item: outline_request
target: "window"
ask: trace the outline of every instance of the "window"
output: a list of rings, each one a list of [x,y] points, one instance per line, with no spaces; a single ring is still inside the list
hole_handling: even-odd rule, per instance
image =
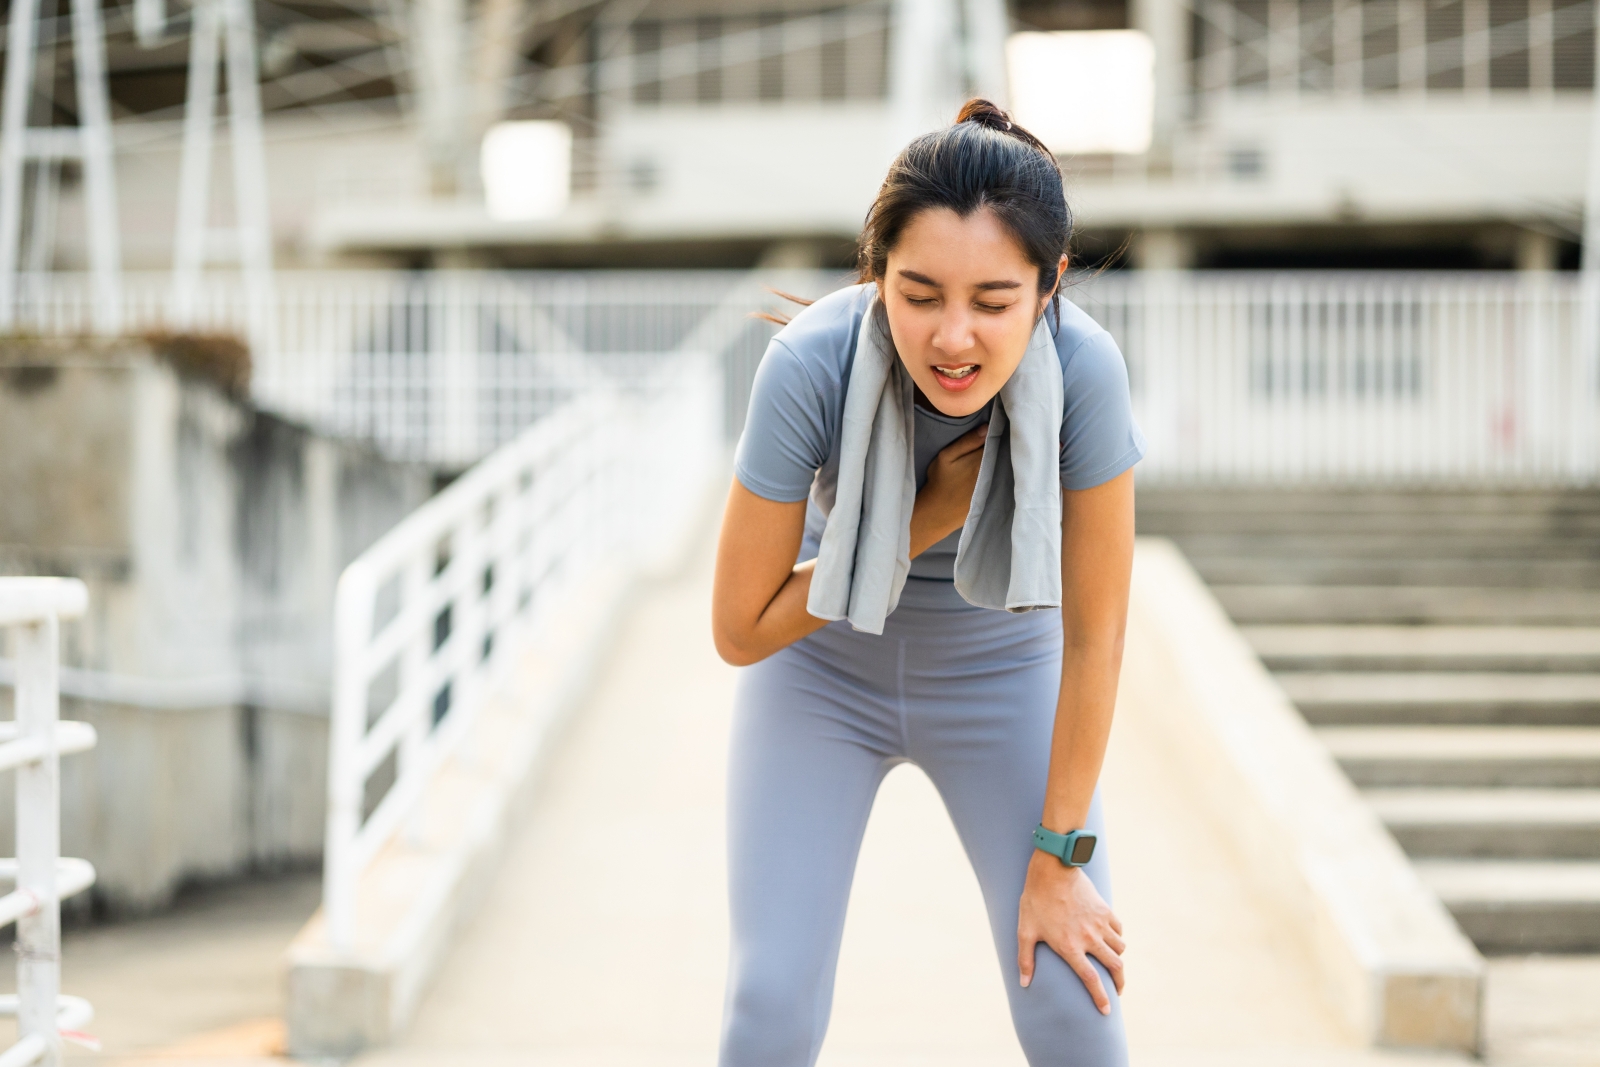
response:
[[[728,103],[770,101],[834,101],[882,99],[886,93],[889,6],[885,3],[793,12],[769,12],[747,16],[717,15],[636,21],[631,29],[631,99],[635,105]]]
[[[1358,93],[1588,90],[1593,83],[1595,50],[1592,0],[1195,0],[1192,85],[1198,92],[1283,93]]]

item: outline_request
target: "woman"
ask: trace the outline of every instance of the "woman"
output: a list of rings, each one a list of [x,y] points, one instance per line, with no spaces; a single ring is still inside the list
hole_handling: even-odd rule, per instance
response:
[[[1109,908],[1109,887],[1096,790],[1120,668],[1133,542],[1133,468],[1144,446],[1130,415],[1126,370],[1114,341],[1084,313],[1057,298],[1072,225],[1057,164],[1045,147],[988,101],[972,100],[952,127],[916,139],[891,166],[861,236],[862,282],[809,305],[772,340],[758,371],[721,533],[712,616],[718,652],[741,672],[731,753],[729,850],[733,945],[722,1049],[722,1067],[807,1067],[815,1061],[826,1027],[849,887],[872,800],[886,772],[903,761],[919,764],[939,790],[980,881],[1019,1039],[1032,1066],[1114,1067],[1127,1061],[1117,996],[1123,985],[1121,926]]]

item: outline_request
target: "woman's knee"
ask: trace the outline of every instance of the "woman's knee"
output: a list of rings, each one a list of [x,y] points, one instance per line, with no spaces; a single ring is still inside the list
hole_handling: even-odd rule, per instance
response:
[[[1041,944],[1037,949],[1035,977],[1027,988],[1013,987],[1009,994],[1015,1029],[1031,1067],[1127,1067],[1127,1050],[1119,998],[1108,973],[1098,963],[1094,964],[1111,1001],[1111,1014],[1102,1016],[1077,974],[1053,951]]]
[[[731,978],[719,1067],[808,1067],[814,1061],[822,1028],[818,1015],[829,994],[825,978],[809,968],[795,968],[792,960],[777,954],[767,956],[767,966],[743,966]]]

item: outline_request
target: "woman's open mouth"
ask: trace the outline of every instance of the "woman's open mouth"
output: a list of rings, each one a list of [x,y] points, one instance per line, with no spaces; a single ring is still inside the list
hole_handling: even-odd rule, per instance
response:
[[[969,363],[952,366],[940,366],[936,365],[932,367],[936,381],[945,391],[958,392],[970,388],[978,376],[980,365],[975,363]]]

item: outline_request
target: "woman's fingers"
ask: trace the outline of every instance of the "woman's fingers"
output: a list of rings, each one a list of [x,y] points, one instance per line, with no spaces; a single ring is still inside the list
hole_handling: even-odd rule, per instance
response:
[[[981,450],[986,440],[987,424],[983,424],[958,438],[942,450],[940,455],[947,460],[955,460]]]
[[[1019,933],[1018,965],[1020,974],[1020,985],[1025,988],[1031,984],[1035,966],[1035,958],[1037,939]]]
[[[1110,1001],[1102,983],[1098,972],[1085,954],[1078,952],[1074,952],[1064,958],[1074,972],[1078,975],[1099,1011],[1104,1015],[1110,1014]]]
[[[1115,932],[1108,931],[1103,938],[1106,944],[1116,953],[1120,956],[1125,952],[1126,946],[1122,938]]]
[[[1115,987],[1120,995],[1124,985],[1125,967],[1119,951],[1110,946],[1107,942],[1103,942],[1089,949],[1089,954],[1102,963],[1112,978]]]

